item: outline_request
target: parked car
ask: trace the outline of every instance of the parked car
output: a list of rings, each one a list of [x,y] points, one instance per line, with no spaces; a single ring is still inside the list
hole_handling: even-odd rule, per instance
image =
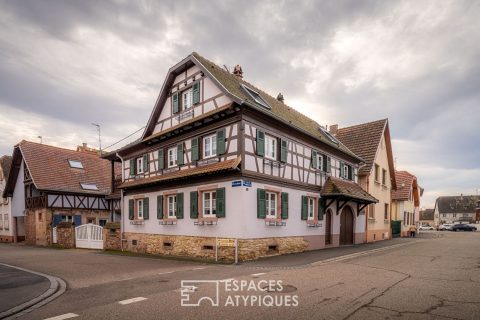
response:
[[[446,224],[441,224],[438,228],[439,231],[442,231],[451,230],[451,227],[454,225],[450,224],[444,223]]]
[[[475,227],[471,226],[467,224],[456,224],[452,226],[450,230],[453,231],[475,231],[478,229]]]
[[[431,226],[429,225],[423,225],[419,227],[419,230],[433,230],[435,229]]]

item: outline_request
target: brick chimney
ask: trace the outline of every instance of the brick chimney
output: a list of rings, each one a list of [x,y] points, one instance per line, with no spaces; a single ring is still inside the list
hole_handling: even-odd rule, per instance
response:
[[[94,148],[89,147],[88,148],[87,143],[82,143],[82,145],[77,147],[76,151],[81,152],[92,153],[97,154],[98,152],[99,151]]]
[[[281,102],[284,103],[284,97],[282,93],[280,93],[278,94],[276,99]]]
[[[233,73],[234,75],[240,77],[238,78],[243,78],[243,73],[242,68],[238,63],[234,68]]]
[[[329,131],[332,135],[336,135],[338,131],[338,124],[333,124],[335,125],[330,125],[329,130]]]

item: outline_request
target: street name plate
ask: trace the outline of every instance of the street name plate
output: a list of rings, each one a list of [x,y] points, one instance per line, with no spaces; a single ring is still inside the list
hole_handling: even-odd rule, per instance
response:
[[[217,246],[222,247],[234,247],[235,245],[235,239],[217,239]]]

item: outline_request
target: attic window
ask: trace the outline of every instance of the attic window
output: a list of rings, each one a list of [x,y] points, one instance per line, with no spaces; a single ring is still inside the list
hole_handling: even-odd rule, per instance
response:
[[[98,190],[98,188],[96,184],[91,184],[81,183],[81,185],[82,189],[87,190]]]
[[[269,105],[267,103],[257,92],[250,88],[242,84],[243,85],[241,85],[244,90],[255,102],[264,107],[268,109],[271,109]]]
[[[80,161],[76,160],[68,160],[70,167],[73,168],[83,169],[84,168],[82,163]]]
[[[339,144],[338,140],[329,132],[320,127],[320,129],[330,141],[336,144]]]

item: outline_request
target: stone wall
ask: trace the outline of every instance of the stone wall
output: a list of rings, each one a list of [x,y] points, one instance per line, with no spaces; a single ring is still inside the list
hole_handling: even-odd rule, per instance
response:
[[[125,233],[126,245],[126,249],[133,252],[152,254],[156,254],[178,256],[184,256],[208,259],[215,259],[216,251],[216,242],[214,237],[200,237],[150,234],[130,233]],[[252,260],[266,256],[283,254],[306,251],[309,243],[302,236],[296,237],[264,238],[262,239],[240,239],[238,242],[238,255],[239,261]],[[235,247],[218,247],[218,259],[222,261],[234,261]]]
[[[121,250],[121,234],[120,223],[118,222],[113,222],[111,223],[107,223],[103,230],[104,249],[109,250]]]
[[[61,222],[61,223],[57,225],[57,242],[59,247],[68,249],[71,248],[75,248],[75,230],[74,225],[70,222]]]

